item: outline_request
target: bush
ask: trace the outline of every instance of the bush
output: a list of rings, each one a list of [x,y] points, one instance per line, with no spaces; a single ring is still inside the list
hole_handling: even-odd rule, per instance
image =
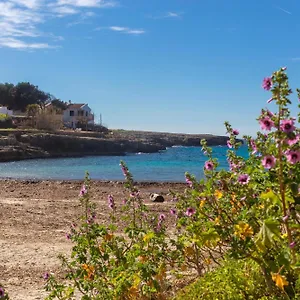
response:
[[[216,299],[221,300],[227,300],[231,299],[238,300],[251,299],[255,300],[262,299],[272,299],[269,293],[263,277],[260,270],[259,266],[255,263],[251,261],[241,261],[230,259],[225,261],[224,261],[222,265],[214,270],[207,273],[201,278],[181,291],[174,300],[201,300],[201,299],[205,300],[209,299],[212,300]],[[277,300],[282,299],[286,299],[285,297],[279,298]]]
[[[14,126],[12,121],[11,117],[5,114],[0,113],[0,128],[12,128]]]
[[[131,194],[122,208],[117,208],[111,195],[108,199],[108,204],[111,210],[110,224],[98,224],[95,219],[95,205],[90,201],[88,176],[80,194],[80,199],[84,212],[79,223],[72,227],[68,236],[74,244],[71,257],[61,257],[67,280],[60,283],[53,275],[48,278],[46,287],[50,294],[48,299],[71,299],[78,290],[83,295],[81,299],[165,299],[176,291],[176,283],[180,280],[184,285],[188,282],[187,278],[204,277],[190,288],[185,300],[192,295],[200,294],[199,299],[258,299],[296,299],[300,297],[299,281],[300,267],[300,215],[299,211],[300,197],[300,133],[294,118],[290,114],[289,107],[290,101],[288,97],[291,93],[284,67],[269,77],[264,79],[263,87],[272,92],[272,97],[268,102],[275,101],[278,107],[277,114],[263,108],[258,120],[264,133],[258,132],[256,139],[244,137],[247,141],[249,150],[249,158],[239,157],[238,150],[242,143],[236,138],[240,133],[227,122],[225,124],[229,137],[228,142],[228,155],[229,170],[218,170],[218,161],[212,155],[212,149],[208,147],[205,140],[200,141],[207,159],[204,165],[205,179],[198,181],[190,174],[186,174],[187,189],[182,193],[173,195],[177,202],[176,206],[170,212],[176,222],[176,232],[167,229],[165,223],[165,215],[153,215],[144,204],[125,164],[120,164],[126,180],[125,186]],[[118,232],[115,209],[121,209],[124,213],[125,229]],[[296,91],[300,100],[300,90]]]

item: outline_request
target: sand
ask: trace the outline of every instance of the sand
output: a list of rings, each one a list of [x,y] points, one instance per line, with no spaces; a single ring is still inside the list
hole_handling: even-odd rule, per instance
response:
[[[69,230],[71,223],[77,219],[81,212],[78,199],[78,194],[83,182],[77,181],[32,181],[0,180],[0,281],[8,292],[12,300],[30,300],[44,299],[47,294],[44,290],[44,281],[42,277],[45,272],[55,272],[59,266],[58,254],[62,253],[69,254],[73,244],[64,236]],[[185,185],[181,183],[138,183],[140,192],[146,203],[154,211],[167,213],[174,205],[172,198],[168,193],[169,189],[177,191],[184,190]],[[101,223],[107,222],[108,218],[107,196],[111,193],[114,197],[117,205],[121,205],[122,201],[129,195],[124,189],[122,182],[100,182],[94,181],[91,186],[92,199],[97,203],[97,221]],[[151,192],[161,193],[166,199],[166,203],[153,203],[148,199]]]

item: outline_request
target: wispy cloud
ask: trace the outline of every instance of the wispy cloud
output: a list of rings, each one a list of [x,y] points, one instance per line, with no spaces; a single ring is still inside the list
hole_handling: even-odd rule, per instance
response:
[[[127,27],[115,26],[111,26],[109,27],[98,27],[93,30],[97,31],[104,30],[109,30],[117,32],[126,34],[139,35],[146,33],[147,32],[143,29],[134,29]]]
[[[68,5],[78,7],[99,7],[103,8],[110,7],[114,7],[118,4],[117,3],[116,1],[96,0],[57,0],[57,5]]]
[[[300,57],[295,57],[290,59],[293,61],[300,61]]]
[[[78,19],[72,22],[69,22],[67,25],[67,27],[70,27],[81,24],[85,24],[88,23],[87,20],[96,15],[94,12],[90,11],[86,12],[85,12],[80,15]]]
[[[183,13],[182,12],[178,12],[170,11],[169,12],[159,15],[150,15],[149,17],[153,19],[165,19],[169,18],[178,19],[182,18]]]
[[[275,8],[282,11],[283,12],[287,14],[291,15],[293,14],[289,11],[282,8],[278,6],[275,7]]]
[[[53,44],[53,42],[58,42],[63,40],[63,37],[57,36],[52,33],[43,32],[39,29],[41,24],[45,23],[54,18],[61,18],[72,15],[79,15],[78,19],[73,22],[75,24],[83,23],[88,18],[89,18],[96,14],[92,11],[86,11],[86,9],[108,8],[117,6],[118,2],[111,0],[0,0],[0,47],[4,47],[16,49],[36,49],[57,48],[57,45]]]
[[[145,30],[141,29],[133,29],[126,27],[112,26],[108,28],[113,31],[121,32],[129,34],[137,35],[144,34],[145,32]]]
[[[181,17],[181,13],[169,12],[168,12],[165,17],[168,18],[180,18]]]
[[[25,42],[19,39],[7,37],[0,37],[0,47],[5,47],[23,50],[43,49],[52,48],[57,48],[57,46],[50,46],[49,44],[45,43],[31,43]]]

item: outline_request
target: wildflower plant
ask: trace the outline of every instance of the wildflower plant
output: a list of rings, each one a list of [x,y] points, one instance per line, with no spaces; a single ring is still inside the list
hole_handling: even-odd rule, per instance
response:
[[[204,152],[208,158],[204,166],[205,180],[187,190],[178,207],[182,211],[191,206],[196,209],[190,221],[184,220],[185,216],[179,222],[185,229],[186,238],[205,262],[204,256],[217,264],[226,257],[242,260],[251,260],[258,264],[264,277],[268,288],[267,295],[293,299],[299,297],[300,251],[300,217],[299,213],[300,197],[300,156],[299,129],[295,118],[291,116],[289,108],[290,103],[289,96],[292,92],[289,86],[288,79],[285,68],[281,68],[270,77],[264,79],[263,88],[272,93],[272,100],[277,104],[278,112],[272,112],[264,108],[258,119],[261,129],[265,132],[257,132],[257,138],[244,137],[248,144],[249,158],[244,158],[238,155],[238,150],[241,146],[241,142],[237,139],[238,131],[233,129],[227,121],[225,126],[229,135],[228,144],[228,155],[229,171],[217,170],[218,163],[212,156],[212,149],[208,147],[205,140],[201,142]],[[214,167],[207,167],[209,161]],[[196,255],[191,250],[189,254]],[[187,179],[192,177],[186,174]]]
[[[255,266],[255,274],[259,274],[259,291],[261,299],[296,299],[300,297],[300,163],[300,131],[298,125],[300,118],[298,113],[298,122],[291,115],[289,110],[291,90],[285,68],[282,68],[263,80],[262,87],[271,93],[271,98],[267,101],[267,105],[271,102],[276,103],[278,110],[273,112],[266,108],[262,110],[258,120],[262,132],[258,132],[256,138],[244,136],[249,154],[246,158],[239,155],[239,150],[243,143],[238,138],[240,132],[225,121],[225,125],[228,135],[227,150],[228,170],[218,170],[218,160],[213,157],[213,151],[207,144],[205,140],[201,141],[203,151],[207,158],[203,166],[205,178],[199,181],[187,172],[185,176],[187,185],[184,192],[177,194],[173,193],[174,206],[168,215],[151,213],[143,200],[125,163],[121,161],[121,168],[125,178],[124,186],[128,191],[129,196],[122,205],[115,202],[113,195],[108,195],[108,205],[110,213],[110,224],[100,224],[96,217],[95,204],[90,201],[90,180],[88,174],[79,195],[83,213],[78,223],[73,225],[67,236],[74,244],[71,257],[61,256],[64,273],[64,280],[60,280],[52,275],[46,275],[46,288],[49,292],[48,299],[70,299],[81,294],[81,299],[166,299],[178,279],[187,282],[186,278],[202,276],[211,270],[223,265],[227,261],[237,261],[236,265]],[[175,227],[167,229],[166,218],[172,218]],[[117,213],[121,213],[124,226],[120,229]],[[219,272],[213,274],[223,274],[227,267]],[[255,282],[249,284],[252,291]],[[245,276],[241,282],[248,282]],[[300,90],[296,91],[300,100]],[[242,295],[247,295],[247,291],[243,291]]]
[[[46,290],[50,292],[47,299],[70,299],[81,294],[81,299],[134,299],[142,297],[152,299],[162,299],[169,288],[171,283],[167,280],[167,271],[170,270],[170,265],[174,266],[176,259],[176,249],[171,249],[170,239],[166,236],[165,214],[155,215],[149,212],[138,190],[134,185],[133,178],[125,164],[121,161],[121,168],[125,177],[124,187],[128,190],[129,196],[121,207],[114,201],[113,195],[108,195],[108,208],[110,212],[110,224],[99,224],[96,217],[95,204],[90,201],[90,179],[87,173],[84,185],[79,194],[83,212],[78,224],[73,224],[67,236],[74,244],[71,257],[60,256],[63,268],[64,280],[59,280],[52,275],[45,276],[46,282]],[[120,233],[117,226],[119,221],[116,216],[116,211],[123,214],[122,220],[124,228]]]

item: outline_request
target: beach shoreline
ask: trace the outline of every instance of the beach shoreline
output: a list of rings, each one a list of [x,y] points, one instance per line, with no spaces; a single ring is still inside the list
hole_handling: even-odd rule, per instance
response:
[[[69,254],[72,246],[71,242],[66,239],[65,235],[69,230],[71,224],[77,220],[82,210],[77,197],[84,180],[28,180],[0,179],[0,187],[1,191],[0,200],[0,255],[1,275],[0,280],[10,295],[11,299],[22,300],[44,299],[46,295],[44,288],[44,281],[42,277],[45,272],[54,272],[58,270],[59,262],[57,258],[59,253]],[[176,205],[172,200],[169,190],[177,192],[184,191],[186,184],[176,182],[136,182],[137,186],[143,199],[150,210],[157,214],[164,213],[167,217],[166,222],[171,223],[175,221],[168,211]],[[113,194],[117,208],[117,218],[124,200],[129,196],[129,192],[125,190],[123,181],[110,181],[92,180],[90,188],[91,198],[97,205],[97,221],[101,223],[109,223],[109,209],[107,203],[107,196]],[[149,197],[150,193],[159,193],[167,200],[163,203],[152,203]]]

